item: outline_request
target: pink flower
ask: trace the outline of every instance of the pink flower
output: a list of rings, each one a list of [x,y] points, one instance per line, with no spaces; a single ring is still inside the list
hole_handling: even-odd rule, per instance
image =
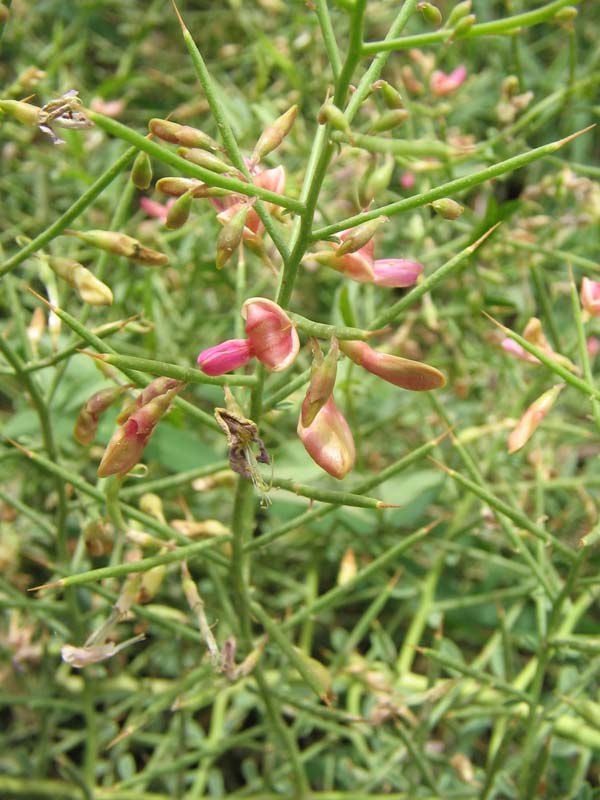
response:
[[[331,396],[317,414],[311,424],[307,427],[303,427],[301,417],[299,420],[297,430],[298,435],[309,455],[324,470],[337,479],[342,479],[352,469],[355,459],[355,446],[351,431],[344,417],[336,406]]]
[[[587,338],[586,343],[586,347],[590,358],[594,359],[600,350],[600,338],[593,336]]]
[[[373,266],[375,277],[375,282],[378,286],[401,288],[410,286],[414,284],[423,270],[423,265],[418,262],[407,259],[379,259],[374,262]]]
[[[268,170],[257,171],[253,176],[253,181],[255,185],[278,194],[282,194],[285,186],[285,171],[282,165]],[[232,194],[222,197],[209,198],[210,202],[217,211],[217,219],[222,224],[229,222],[247,199],[237,194]],[[250,207],[244,228],[243,237],[245,241],[251,241],[261,234],[264,228],[256,211]],[[273,204],[266,204],[267,210],[272,211],[276,208]]]
[[[347,340],[339,342],[340,350],[353,361],[370,372],[392,384],[413,391],[426,391],[443,387],[445,383],[445,379],[442,373],[435,368],[423,363],[380,352],[372,348],[364,342],[353,340]]]
[[[415,173],[407,171],[401,174],[399,182],[401,187],[408,190],[414,188],[416,182]]]
[[[464,65],[460,65],[451,72],[447,74],[440,70],[437,70],[432,73],[430,81],[430,87],[433,94],[439,97],[443,97],[451,94],[463,84],[467,77],[467,70]]]
[[[254,353],[251,343],[246,339],[234,339],[227,340],[219,344],[204,350],[198,355],[197,362],[204,373],[210,376],[218,376],[239,368],[246,365],[254,355]]]
[[[511,338],[507,337],[501,341],[501,346],[505,351],[521,360],[529,363],[538,364],[540,363],[538,359],[527,351],[519,344]]]
[[[300,345],[298,335],[292,322],[282,309],[275,303],[265,298],[256,297],[246,300],[242,307],[241,313],[246,322],[245,329],[253,354],[271,371],[277,372],[284,370],[292,364],[298,353]]]
[[[149,216],[160,220],[164,224],[166,221],[169,209],[175,201],[175,198],[170,198],[164,205],[146,196],[140,198],[140,206],[145,213]]]
[[[581,283],[580,298],[583,307],[591,316],[600,316],[600,282],[594,281],[584,276]]]

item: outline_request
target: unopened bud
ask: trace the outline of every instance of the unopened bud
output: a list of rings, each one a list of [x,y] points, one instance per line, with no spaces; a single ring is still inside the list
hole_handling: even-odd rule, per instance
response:
[[[557,11],[554,17],[556,21],[562,24],[566,23],[570,23],[578,14],[578,9],[573,6],[566,6]]]
[[[322,106],[317,115],[317,122],[321,125],[329,123],[335,129],[340,131],[346,135],[351,142],[352,140],[352,135],[349,123],[344,114],[332,101],[326,101]]]
[[[221,269],[225,265],[239,245],[243,236],[246,221],[250,207],[249,203],[244,203],[229,221],[223,227],[220,231],[217,240],[215,261],[217,269]]]
[[[119,425],[125,422],[136,410],[141,408],[155,398],[177,387],[182,388],[183,384],[176,379],[162,376],[153,380],[141,391],[136,400],[129,404],[121,411],[116,420]]]
[[[193,190],[189,190],[175,200],[168,210],[165,225],[170,230],[174,230],[180,228],[188,221],[190,214],[194,195]]]
[[[399,92],[386,81],[382,80],[377,83],[377,87],[381,91],[385,104],[389,109],[394,110],[403,109],[404,105],[402,97]]]
[[[82,300],[91,305],[111,305],[113,298],[110,288],[96,278],[93,274],[77,261],[59,257],[48,257],[47,262],[51,269],[77,291]]]
[[[142,191],[148,189],[151,184],[153,175],[152,167],[150,159],[148,155],[145,151],[140,151],[137,156],[134,162],[131,173],[131,179],[136,188]]]
[[[314,357],[312,366],[310,383],[302,405],[301,422],[304,428],[309,427],[318,413],[332,395],[335,383],[337,370],[337,363],[339,352],[339,345],[337,339],[332,338],[329,354],[324,359],[319,345],[316,340],[312,340],[312,344]]]
[[[0,100],[0,111],[12,117],[25,124],[32,125],[37,125],[39,121],[39,116],[40,108],[23,101],[8,99],[6,100]]]
[[[278,147],[291,130],[298,114],[298,106],[294,105],[274,121],[261,135],[255,146],[251,159],[252,164],[257,164],[263,157],[271,152]]]
[[[355,252],[363,247],[371,240],[378,229],[381,225],[388,221],[387,216],[381,216],[361,224],[352,229],[345,235],[341,245],[336,250],[336,256],[342,256],[346,254]]]
[[[208,135],[202,131],[189,126],[158,118],[152,118],[149,123],[149,131],[162,140],[185,147],[198,148],[214,151],[218,151],[222,149],[218,143]]]
[[[349,547],[345,552],[340,563],[337,579],[337,585],[342,586],[353,580],[357,573],[357,566],[355,554],[353,549]]]
[[[416,7],[421,13],[424,19],[427,23],[436,27],[440,26],[442,22],[442,15],[439,9],[431,3],[427,2],[419,2]]]
[[[445,24],[445,28],[454,28],[456,24],[470,13],[472,5],[472,0],[463,0],[463,2],[459,2],[452,10],[449,15]]]
[[[472,27],[476,21],[476,17],[473,13],[462,18],[455,26],[453,30],[453,34],[454,38],[458,38],[465,35]]]
[[[213,154],[202,149],[180,147],[177,151],[178,155],[190,162],[216,173],[227,173],[236,171],[232,166],[226,163]]]
[[[528,441],[534,433],[541,422],[551,409],[565,384],[557,384],[549,390],[545,392],[539,397],[529,406],[508,438],[508,453],[512,454],[522,448]]]
[[[382,114],[376,119],[371,128],[372,132],[377,133],[388,131],[404,123],[409,118],[409,112],[405,109],[400,108],[396,109],[390,110]]]
[[[140,264],[148,266],[161,266],[168,263],[168,257],[164,254],[146,247],[136,239],[125,234],[111,231],[99,230],[82,231],[64,230],[65,234],[74,236],[90,245],[126,258]]]
[[[340,350],[353,361],[373,374],[394,385],[413,391],[428,391],[433,389],[442,388],[445,384],[445,379],[442,373],[433,367],[424,363],[380,352],[372,348],[364,342],[352,340],[340,342]]]
[[[189,191],[193,191],[199,189],[205,185],[199,180],[188,178],[170,177],[166,177],[158,180],[155,187],[157,191],[175,197],[180,197]]]
[[[94,519],[85,526],[83,533],[85,546],[89,555],[93,557],[98,557],[106,555],[112,551],[114,538],[114,529],[111,523],[105,519]]]
[[[130,387],[128,386],[118,386],[104,389],[93,394],[86,402],[82,408],[75,423],[74,432],[75,439],[82,444],[89,444],[94,440],[101,415]]]
[[[461,204],[449,198],[442,198],[432,202],[431,205],[435,212],[440,216],[448,220],[455,220],[463,214],[464,208]]]

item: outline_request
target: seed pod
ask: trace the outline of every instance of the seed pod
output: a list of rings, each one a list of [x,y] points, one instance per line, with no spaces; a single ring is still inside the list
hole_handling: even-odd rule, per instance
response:
[[[440,26],[442,22],[442,15],[439,9],[431,3],[427,2],[421,2],[417,4],[417,8],[421,13],[424,19],[427,23],[436,27]]]
[[[32,125],[37,125],[39,122],[39,116],[40,108],[26,102],[9,99],[5,100],[0,100],[0,111],[5,113],[10,116],[25,124]]]
[[[449,220],[455,220],[463,214],[464,208],[461,204],[449,198],[442,198],[432,202],[431,205],[435,212],[442,217]]]
[[[251,159],[252,164],[256,164],[266,155],[275,150],[292,129],[298,113],[298,106],[294,105],[274,121],[261,135],[255,146]]]
[[[126,258],[140,264],[148,266],[162,266],[168,264],[168,257],[164,254],[146,247],[136,239],[125,234],[111,231],[98,230],[82,231],[64,230],[65,234],[74,236],[90,245]]]
[[[226,163],[213,154],[202,149],[180,147],[177,151],[178,155],[191,162],[208,170],[221,174],[224,173],[237,172],[232,166]]]
[[[194,195],[193,190],[189,190],[176,199],[174,203],[169,208],[165,222],[165,226],[170,230],[174,230],[183,226],[188,220],[190,215],[192,203]]]
[[[136,188],[142,191],[148,189],[152,181],[153,173],[150,159],[148,155],[145,151],[140,151],[136,157],[131,172],[131,179]]]
[[[405,109],[400,108],[396,109],[390,110],[382,114],[376,119],[371,128],[371,132],[378,133],[388,131],[404,123],[409,118],[409,112]]]
[[[193,127],[158,118],[152,118],[149,123],[149,131],[162,140],[186,147],[197,148],[214,151],[219,151],[223,149],[217,142],[204,132]]]
[[[221,269],[225,265],[239,245],[243,237],[245,225],[250,206],[245,202],[224,227],[220,231],[217,239],[215,260],[217,269]]]

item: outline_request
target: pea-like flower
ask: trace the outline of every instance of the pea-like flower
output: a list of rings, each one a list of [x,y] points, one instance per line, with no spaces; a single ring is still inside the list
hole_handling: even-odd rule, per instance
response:
[[[442,97],[448,96],[454,92],[463,84],[467,77],[467,70],[465,65],[460,65],[449,73],[446,73],[440,70],[436,70],[432,73],[430,81],[430,87],[432,92],[435,96]]]
[[[246,300],[242,307],[242,316],[246,321],[245,330],[252,352],[270,371],[277,372],[287,369],[294,361],[298,353],[300,345],[298,335],[292,322],[281,307],[274,302],[265,298],[255,297]]]
[[[352,468],[355,460],[355,446],[351,431],[346,420],[335,404],[332,395],[316,415],[308,427],[303,426],[301,416],[298,422],[297,433],[309,455],[321,468],[337,479],[343,479]]]
[[[584,309],[592,316],[600,316],[600,282],[595,281],[585,277],[582,279],[580,295],[581,303]]]
[[[251,343],[246,339],[231,339],[204,350],[198,355],[197,362],[204,373],[210,376],[218,376],[239,368],[246,365],[250,361],[254,354]]]
[[[444,375],[437,369],[424,363],[380,352],[372,348],[364,342],[352,340],[348,341],[340,341],[340,348],[344,354],[364,369],[394,385],[413,391],[427,391],[443,387],[446,383]]]

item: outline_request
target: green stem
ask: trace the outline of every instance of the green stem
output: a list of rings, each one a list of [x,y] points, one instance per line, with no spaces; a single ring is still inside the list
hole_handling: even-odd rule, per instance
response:
[[[128,165],[137,152],[137,148],[130,148],[104,173],[94,183],[89,189],[80,196],[76,202],[49,227],[3,264],[0,268],[0,276],[11,270],[32,254],[43,247],[62,232],[66,228],[81,214]]]

